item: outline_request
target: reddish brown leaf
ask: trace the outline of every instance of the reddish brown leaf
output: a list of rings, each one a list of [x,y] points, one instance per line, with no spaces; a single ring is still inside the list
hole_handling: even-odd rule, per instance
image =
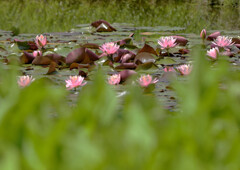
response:
[[[95,61],[99,59],[99,56],[92,52],[91,50],[87,49],[85,50],[86,56],[87,57],[92,61]]]
[[[47,74],[51,74],[55,72],[56,72],[56,68],[57,64],[56,62],[51,62],[49,66],[49,70],[48,70]]]
[[[232,42],[236,44],[240,44],[240,38],[232,38]]]
[[[55,54],[49,54],[45,56],[39,56],[35,57],[35,58],[32,62],[32,64],[39,65],[48,65],[52,63],[50,62],[56,62],[54,63],[60,64],[65,62],[65,58],[64,57],[54,53]]]
[[[85,56],[85,47],[80,47],[82,48],[78,48],[69,53],[66,58],[66,64],[70,64],[76,62],[74,63],[79,63],[83,61]]]
[[[80,70],[78,75],[79,75],[85,78],[87,77],[87,73],[81,70]]]
[[[235,45],[239,50],[240,48],[240,44],[235,44]]]
[[[119,72],[121,79],[122,82],[126,81],[129,77],[135,74],[136,74],[136,72],[132,70],[124,70]]]
[[[35,58],[32,54],[24,51],[22,56],[20,56],[20,60],[22,64],[28,64],[32,63],[32,62]]]
[[[217,37],[221,35],[222,34],[218,31],[216,32],[215,32],[211,34],[207,37],[207,40],[212,41],[216,39]]]
[[[130,54],[134,56],[136,55],[132,52],[128,50],[120,49],[118,49],[117,53],[113,55],[114,62],[119,62],[121,60],[122,56],[126,54]]]
[[[134,63],[145,63],[150,62],[154,63],[155,62],[155,58],[154,58],[153,54],[146,52],[140,52],[142,53],[138,53],[135,58],[134,61]]]
[[[174,36],[172,37],[176,38],[176,43],[181,46],[185,46],[188,42],[188,41],[185,37],[179,36]]]
[[[135,58],[135,55],[130,53],[126,53],[128,54],[124,54],[121,58],[121,63],[126,63],[130,60]]]
[[[157,54],[154,48],[147,44],[145,44],[143,48],[138,51],[138,54],[142,52],[145,52],[153,54],[157,56]]]
[[[37,65],[48,65],[54,60],[52,60],[49,58],[45,56],[37,56],[32,62],[32,64]]]
[[[108,30],[107,32],[110,31],[116,31],[116,29],[110,25],[111,24],[104,20],[99,20],[97,21],[96,21],[92,23],[91,22],[91,26],[95,27],[96,29],[97,27],[97,32],[102,32]]]
[[[130,38],[126,38],[122,40],[116,41],[114,42],[120,45],[121,47],[127,44],[131,44],[130,43],[132,40],[132,38],[128,37]]]
[[[78,63],[72,63],[70,66],[70,70],[74,69],[78,69],[79,65]]]
[[[134,69],[138,66],[134,63],[122,63],[116,67],[114,68],[117,69]]]
[[[67,64],[76,63],[89,64],[93,64],[94,62],[95,61],[99,59],[101,57],[97,55],[90,50],[84,47],[82,47],[77,49],[76,49],[69,53],[66,58],[66,62]]]
[[[191,50],[185,49],[179,49],[179,53],[182,54],[188,54],[190,51]]]

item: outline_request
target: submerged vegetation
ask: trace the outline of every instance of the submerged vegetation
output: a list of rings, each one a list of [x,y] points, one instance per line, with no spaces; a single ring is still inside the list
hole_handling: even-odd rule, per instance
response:
[[[238,170],[240,166],[240,73],[240,55],[239,18],[234,15],[239,13],[239,4],[235,0],[209,1],[156,1],[140,1],[135,0],[106,2],[93,0],[80,2],[76,0],[61,1],[39,0],[0,1],[0,24],[0,68],[0,170],[39,170],[120,169],[148,169],[196,170],[211,169],[221,170],[227,169]],[[98,19],[106,19],[109,23]]]

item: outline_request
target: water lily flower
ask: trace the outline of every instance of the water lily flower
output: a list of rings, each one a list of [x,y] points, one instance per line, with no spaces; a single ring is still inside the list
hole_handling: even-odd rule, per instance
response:
[[[201,40],[205,40],[206,36],[206,31],[207,30],[203,29],[200,34],[200,37],[203,39]]]
[[[158,82],[157,78],[156,78],[153,80],[151,75],[142,75],[139,79],[138,81],[139,83],[142,87],[146,87],[150,85],[151,84],[156,84],[154,83]]]
[[[109,42],[104,44],[100,47],[99,48],[102,52],[108,54],[106,55],[111,55],[115,53],[120,47],[120,46],[113,42]]]
[[[70,90],[79,86],[83,86],[88,82],[84,82],[83,84],[84,77],[80,76],[69,76],[69,79],[65,80],[66,84],[66,88],[69,90]]]
[[[232,43],[232,38],[230,38],[227,36],[218,36],[214,42],[212,43],[215,45],[219,47],[225,48],[233,45],[235,43]]]
[[[119,84],[121,79],[120,74],[115,74],[111,76],[108,78],[108,83],[111,85],[115,85]]]
[[[211,58],[216,60],[218,56],[219,52],[219,51],[218,47],[214,47],[216,48],[213,48],[207,51],[207,55],[211,57]]]
[[[177,39],[171,36],[167,36],[169,37],[161,37],[158,41],[158,43],[161,47],[161,49],[164,49],[169,50],[167,49],[172,48],[176,46],[177,45],[176,40]]]
[[[184,64],[182,65],[177,67],[177,70],[183,75],[187,75],[191,73],[192,69],[192,65],[188,64]]]
[[[176,72],[174,68],[175,67],[166,67],[162,70],[164,70],[164,72]]]
[[[35,42],[38,47],[39,48],[43,48],[47,43],[47,37],[42,35],[42,33],[39,37],[39,35],[36,36],[35,41]]]
[[[41,56],[42,56],[42,52],[39,50],[35,51],[34,50],[33,55],[34,57]]]
[[[28,75],[26,76],[19,76],[18,83],[19,86],[21,87],[25,87],[29,85],[29,84],[35,80],[36,79],[32,78],[33,77]]]

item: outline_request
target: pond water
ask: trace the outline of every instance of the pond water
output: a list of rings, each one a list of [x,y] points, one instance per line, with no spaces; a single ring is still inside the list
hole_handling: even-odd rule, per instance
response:
[[[52,27],[43,28],[45,34],[48,39],[48,43],[44,51],[43,55],[55,53],[65,57],[73,50],[87,44],[94,44],[101,45],[106,42],[110,42],[122,40],[127,38],[131,41],[124,48],[135,53],[144,46],[145,43],[149,45],[155,49],[159,48],[157,41],[159,37],[179,35],[184,37],[188,40],[188,44],[184,47],[179,46],[170,51],[173,55],[170,57],[166,56],[160,57],[155,56],[156,61],[152,65],[145,67],[137,67],[136,71],[139,75],[144,74],[150,74],[159,79],[157,83],[154,93],[168,110],[175,110],[177,107],[177,102],[176,95],[170,86],[171,80],[173,78],[183,81],[188,77],[180,76],[175,74],[163,72],[163,68],[167,66],[177,66],[191,62],[191,54],[180,54],[179,50],[183,48],[190,50],[196,45],[202,44],[199,34],[203,28],[207,28],[208,35],[218,30],[224,35],[232,37],[236,37],[240,36],[239,8],[235,7],[203,6],[199,6],[199,4],[181,3],[183,4],[168,4],[160,5],[153,9],[150,5],[143,9],[137,7],[133,9],[129,7],[123,6],[128,14],[116,15],[107,11],[103,11],[103,7],[95,7],[95,13],[90,8],[86,15],[92,12],[90,16],[82,20],[80,16],[76,16],[72,23],[68,22],[71,20],[65,19],[68,24],[61,28],[60,20],[62,19],[61,16],[57,16],[56,23],[54,22]],[[34,29],[32,25],[23,26],[25,21],[21,21],[13,27],[20,31],[18,35],[10,31],[0,31],[0,58],[3,63],[8,63],[18,59],[22,56],[24,51],[33,52],[25,48],[13,41],[16,39],[27,41],[33,41],[37,34],[44,32],[42,31],[34,32],[39,29]],[[65,86],[65,80],[71,75],[78,75],[79,69],[70,69],[63,66],[58,66],[56,70],[53,74],[48,75],[48,66],[37,66],[30,64],[24,64],[19,66],[21,73],[25,75],[31,75],[35,78],[41,78],[45,77],[50,80],[58,86]],[[108,19],[117,30],[116,32],[97,32],[89,25],[93,19],[99,19]],[[91,84],[91,79],[95,72],[100,66],[104,71],[104,73],[109,74],[115,73],[122,69],[114,69],[108,66],[103,66],[104,61],[100,60],[95,62],[95,67],[80,69],[88,74],[87,79]],[[239,56],[238,53],[233,57],[229,59],[238,70],[239,60]],[[77,98],[78,93],[72,92],[69,98],[69,103],[74,103]],[[124,85],[120,85],[116,88],[120,96],[125,93]],[[95,54],[100,55],[101,51],[97,48],[88,46]],[[9,28],[8,23],[5,27],[1,25],[2,29]],[[51,25],[51,23],[47,19],[46,24]],[[134,34],[133,38],[128,36]],[[74,12],[75,8],[70,12]],[[72,17],[72,13],[68,14]],[[78,13],[81,14],[81,9]]]

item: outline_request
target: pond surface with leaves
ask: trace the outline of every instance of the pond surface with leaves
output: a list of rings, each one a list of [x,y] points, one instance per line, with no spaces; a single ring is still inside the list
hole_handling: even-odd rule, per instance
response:
[[[201,45],[203,50],[208,51],[212,42],[207,40],[203,42],[199,34],[187,33],[182,33],[186,28],[178,27],[159,26],[149,27],[137,27],[132,24],[126,23],[113,23],[111,26],[117,31],[105,32],[110,30],[103,30],[109,27],[103,24],[96,29],[89,24],[83,24],[79,25],[67,32],[45,33],[48,42],[43,51],[41,58],[33,61],[31,59],[33,51],[37,49],[34,41],[37,34],[20,34],[14,37],[11,31],[0,31],[0,58],[7,70],[14,65],[18,68],[20,75],[32,75],[35,79],[44,78],[48,79],[58,86],[65,86],[65,80],[72,75],[82,75],[89,84],[92,78],[97,70],[101,69],[106,76],[107,83],[107,76],[117,73],[124,70],[132,70],[126,72],[137,72],[136,76],[128,82],[123,82],[119,85],[113,86],[118,92],[119,97],[123,96],[126,92],[125,85],[129,83],[133,83],[138,84],[137,79],[144,74],[150,74],[159,81],[154,85],[142,90],[151,95],[156,95],[163,105],[168,109],[172,111],[177,110],[177,98],[175,93],[171,86],[171,82],[175,80],[179,81],[183,81],[189,77],[181,75],[179,72],[167,72],[163,69],[171,67],[176,69],[178,65],[189,64],[194,64],[191,54],[191,49],[195,46]],[[106,56],[99,57],[103,53],[98,47],[107,42],[117,42],[121,49],[115,54],[113,63],[108,60]],[[158,43],[158,38],[167,36],[178,36],[178,45],[170,50],[168,55],[165,51],[161,49]],[[239,69],[239,50],[235,45],[229,49],[229,60],[234,69]],[[226,35],[234,38],[235,44],[240,44],[240,38],[239,40],[240,31],[221,31],[221,35]],[[78,92],[72,90],[69,96],[69,103],[74,104],[81,89],[77,89]],[[123,62],[123,56],[127,54],[133,55],[129,59]],[[209,35],[216,30],[210,30],[206,32]],[[68,59],[72,57],[72,61]]]

